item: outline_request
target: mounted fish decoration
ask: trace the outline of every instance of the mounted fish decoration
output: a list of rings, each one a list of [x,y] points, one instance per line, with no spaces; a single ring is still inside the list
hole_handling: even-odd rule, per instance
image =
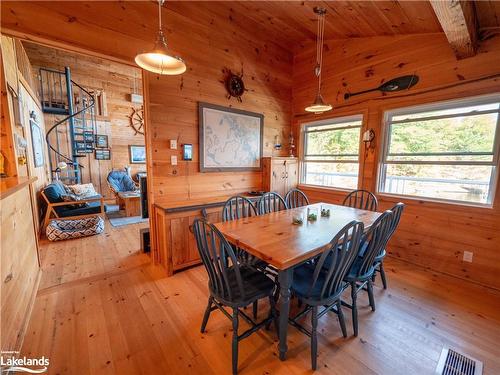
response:
[[[408,76],[403,76],[395,78],[380,85],[379,87],[371,89],[353,93],[346,93],[343,98],[346,100],[353,96],[375,91],[390,92],[394,92],[408,89],[412,87],[418,83],[419,79],[418,75],[406,75]]]

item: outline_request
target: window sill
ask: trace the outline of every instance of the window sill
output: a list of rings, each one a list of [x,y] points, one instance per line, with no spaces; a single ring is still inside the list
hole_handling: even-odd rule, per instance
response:
[[[338,193],[345,194],[357,189],[347,189],[334,187],[330,187],[318,185],[300,184],[299,183],[298,188],[301,189],[310,190],[324,192]]]
[[[454,206],[466,208],[493,209],[493,204],[470,203],[466,202],[425,197],[415,196],[401,195],[382,192],[377,192],[376,195],[384,200],[393,202],[397,203],[397,202],[406,200],[422,204],[433,204],[437,206]]]

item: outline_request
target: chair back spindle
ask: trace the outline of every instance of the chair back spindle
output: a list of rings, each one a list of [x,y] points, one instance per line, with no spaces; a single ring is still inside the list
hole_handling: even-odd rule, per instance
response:
[[[193,226],[198,249],[200,256],[209,276],[209,287],[213,295],[224,300],[232,300],[235,295],[245,299],[245,292],[243,285],[239,264],[232,248],[222,234],[213,224],[209,223],[204,219],[195,219]],[[230,280],[236,279],[236,285],[231,285]]]
[[[361,239],[364,229],[363,223],[354,220],[341,229],[331,241],[329,245],[328,250],[324,251],[316,263],[311,285],[309,289],[309,296],[313,294],[320,275],[327,277],[325,278],[319,297],[322,300],[337,296],[343,291],[343,279],[347,274],[357,255]],[[330,265],[325,269],[327,258]]]
[[[257,204],[257,207],[259,215],[266,214],[279,211],[289,209],[284,199],[278,193],[272,192],[267,192],[262,195]]]
[[[227,200],[223,208],[222,219],[224,222],[253,216],[257,216],[257,211],[255,207],[251,201],[247,198],[242,196],[233,196]]]
[[[354,190],[347,195],[343,202],[343,205],[351,207],[365,210],[376,211],[378,207],[378,203],[377,199],[374,194],[366,190]]]
[[[378,217],[364,236],[361,242],[366,247],[362,255],[362,260],[356,276],[359,278],[371,277],[374,270],[374,262],[375,258],[385,247],[389,239],[393,215],[392,211],[388,210]]]
[[[309,201],[305,193],[298,189],[292,189],[286,194],[285,199],[288,209],[300,207],[304,206],[309,205]]]

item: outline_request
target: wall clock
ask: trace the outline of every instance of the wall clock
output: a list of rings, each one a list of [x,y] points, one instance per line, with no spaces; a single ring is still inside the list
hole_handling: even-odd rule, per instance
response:
[[[132,113],[129,117],[130,123],[129,122],[130,127],[135,131],[134,135],[135,135],[139,134],[144,135],[144,129],[143,131],[144,124],[144,120],[143,107],[139,108],[134,108],[132,109]]]
[[[223,82],[227,91],[227,98],[235,97],[239,102],[243,102],[241,97],[247,89],[246,89],[242,78],[243,76],[243,71],[239,74],[235,74],[229,68],[224,68],[223,72],[225,76]]]

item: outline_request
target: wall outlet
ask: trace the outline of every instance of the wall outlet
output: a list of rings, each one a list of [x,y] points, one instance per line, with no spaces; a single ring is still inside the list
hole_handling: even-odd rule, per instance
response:
[[[177,149],[177,141],[176,139],[172,139],[171,141],[170,139],[170,149],[175,149],[173,150]]]
[[[171,157],[171,165],[175,166],[176,164],[177,166],[177,156],[173,155]]]
[[[468,251],[464,251],[463,254],[463,261],[472,263],[473,257],[473,252]]]

